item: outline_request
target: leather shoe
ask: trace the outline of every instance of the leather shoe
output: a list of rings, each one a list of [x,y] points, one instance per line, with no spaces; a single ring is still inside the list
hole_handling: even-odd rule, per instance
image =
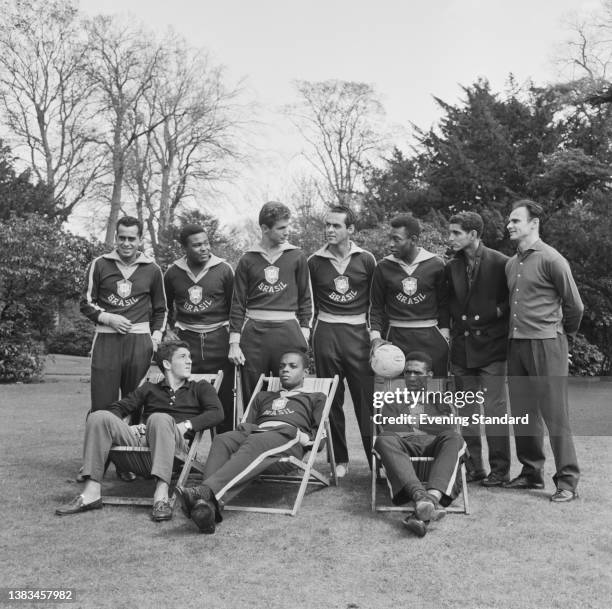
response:
[[[127,471],[117,471],[116,473],[118,478],[123,481],[126,482],[132,482],[136,480],[136,476],[133,472]]]
[[[191,518],[199,529],[201,533],[208,534],[214,534],[216,528],[215,519],[216,509],[214,503],[208,500],[198,499],[191,509]]]
[[[221,515],[219,506],[212,490],[208,487],[204,485],[193,487],[177,487],[175,492],[180,496],[182,505],[182,510],[188,518],[192,518],[192,512],[198,502],[202,500],[209,503],[213,506],[215,519],[217,523],[222,522],[223,519]]]
[[[488,477],[485,478],[481,481],[481,485],[485,487],[499,487],[509,482],[508,478],[500,476],[494,473],[490,473]]]
[[[405,527],[412,533],[421,538],[425,536],[427,532],[427,523],[421,520],[412,514],[404,519],[402,522]]]
[[[468,471],[466,474],[466,479],[467,483],[470,483],[480,481],[486,478],[486,472],[481,470],[479,471]]]
[[[543,480],[539,477],[535,478],[527,476],[521,474],[508,482],[503,483],[503,488],[512,489],[544,489],[545,485]]]
[[[578,498],[578,494],[576,491],[572,491],[568,489],[563,489],[557,488],[556,492],[550,497],[550,501],[558,503],[568,502],[574,500]]]
[[[78,494],[73,500],[66,504],[60,506],[55,510],[55,514],[61,516],[73,514],[101,508],[103,507],[102,498],[100,498],[95,501],[85,504],[82,495]]]
[[[153,506],[151,516],[152,520],[157,522],[170,520],[173,514],[172,507],[168,499],[164,499],[155,502]]]
[[[415,514],[418,519],[424,521],[438,521],[446,515],[446,511],[431,494],[424,491],[420,491],[415,493],[414,499],[415,503]]]

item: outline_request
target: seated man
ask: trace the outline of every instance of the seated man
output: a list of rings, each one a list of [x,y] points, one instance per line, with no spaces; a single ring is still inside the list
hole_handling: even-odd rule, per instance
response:
[[[55,513],[61,516],[102,508],[101,482],[112,445],[138,446],[150,446],[152,461],[151,475],[157,479],[152,516],[155,521],[169,520],[172,516],[172,508],[168,499],[168,489],[171,478],[176,449],[188,450],[188,440],[195,432],[215,426],[223,420],[224,412],[214,388],[206,381],[197,382],[188,380],[191,374],[191,358],[187,343],[180,341],[169,341],[161,344],[155,355],[157,364],[164,374],[164,379],[157,384],[146,382],[124,398],[113,403],[105,409],[92,412],[87,419],[84,443],[84,458],[83,475],[86,479],[83,492],[68,503],[57,508]],[[143,408],[143,424],[129,426],[122,418]]]
[[[213,441],[203,474],[204,481],[201,486],[186,488],[176,488],[182,497],[185,512],[196,524],[202,533],[211,534],[215,532],[215,523],[222,521],[219,502],[228,491],[238,485],[242,487],[269,467],[280,453],[302,458],[307,445],[313,441],[320,423],[326,400],[325,393],[306,393],[301,390],[307,370],[308,358],[301,350],[290,350],[281,355],[279,372],[282,389],[276,392],[263,391],[257,394],[249,411],[246,422],[239,425],[236,430],[217,435]]]
[[[422,537],[426,534],[429,522],[438,520],[446,514],[444,507],[449,505],[460,492],[459,469],[462,457],[465,453],[465,443],[460,433],[455,430],[444,430],[434,435],[418,428],[425,405],[425,397],[422,393],[417,402],[385,404],[383,416],[411,415],[410,424],[383,426],[381,434],[377,438],[373,449],[382,462],[391,491],[393,504],[400,505],[411,501],[415,502],[415,512],[402,522],[412,532]],[[432,358],[424,352],[412,351],[406,355],[405,383],[409,393],[427,390],[427,377],[432,377]],[[419,480],[410,457],[430,457],[434,457],[435,461],[429,465],[429,474],[426,481]],[[435,408],[442,405],[429,403]]]

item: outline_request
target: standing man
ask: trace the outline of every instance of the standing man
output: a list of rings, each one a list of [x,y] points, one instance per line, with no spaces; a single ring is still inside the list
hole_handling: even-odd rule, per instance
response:
[[[529,416],[527,425],[514,425],[517,456],[523,467],[520,474],[504,486],[511,489],[544,488],[542,472],[545,458],[543,419],[547,427],[556,468],[554,479],[556,491],[551,497],[552,502],[568,502],[578,497],[576,490],[580,473],[569,423],[567,382],[568,368],[568,337],[573,338],[579,327],[584,308],[567,260],[556,250],[542,241],[539,234],[542,206],[530,200],[520,200],[514,204],[507,226],[511,240],[518,245],[517,253],[506,263],[506,274],[510,295],[510,336],[508,358],[508,373],[512,416]]]
[[[389,237],[391,254],[379,262],[374,272],[371,294],[371,308],[370,315],[372,348],[376,349],[382,342],[381,334],[386,331],[387,339],[400,348],[405,354],[413,350],[424,351],[433,358],[433,376],[442,377],[448,375],[449,327],[448,293],[443,261],[436,255],[418,246],[420,227],[418,220],[407,214],[401,214],[391,220],[391,229]]]
[[[246,252],[241,258],[236,268],[234,290],[230,314],[230,341],[229,360],[236,365],[243,365],[243,386],[245,403],[247,403],[261,373],[278,370],[281,354],[288,349],[300,346],[307,351],[313,314],[312,296],[307,259],[300,249],[286,242],[290,216],[290,209],[280,202],[268,202],[260,209],[259,220],[262,236],[259,244]]]
[[[451,371],[455,376],[458,389],[475,392],[483,389],[485,395],[484,414],[488,417],[500,417],[507,414],[506,389],[506,358],[508,331],[508,291],[504,268],[509,257],[482,245],[483,220],[478,213],[466,211],[451,217],[449,221],[449,243],[455,254],[446,267],[448,285],[451,322]],[[510,460],[509,427],[502,424],[487,424],[485,428],[488,447],[490,471],[488,478],[483,464],[480,425],[471,424],[461,429],[469,451],[467,482],[481,480],[484,487],[500,486],[509,480]],[[460,415],[471,418],[479,406],[473,404],[464,406]]]
[[[167,332],[167,338],[185,341],[189,345],[193,373],[215,373],[221,369],[224,375],[219,396],[223,404],[225,415],[224,422],[218,428],[218,433],[233,429],[233,369],[228,359],[229,347],[229,316],[233,287],[233,271],[230,265],[222,259],[212,254],[208,237],[203,227],[193,224],[186,224],[178,235],[185,254],[170,266],[163,277],[170,319],[173,329]]]
[[[339,477],[345,476],[348,470],[348,455],[345,432],[345,419],[343,410],[345,377],[348,384],[360,430],[367,461],[370,461],[371,447],[370,416],[372,400],[372,373],[369,363],[369,340],[367,322],[371,281],[376,262],[373,255],[357,246],[349,239],[355,232],[356,217],[348,207],[337,206],[330,209],[325,220],[326,245],[311,256],[308,261],[311,277],[317,319],[313,335],[313,348],[317,375],[324,377],[340,376],[340,382],[330,413],[330,422],[335,459],[338,463],[336,472]]]

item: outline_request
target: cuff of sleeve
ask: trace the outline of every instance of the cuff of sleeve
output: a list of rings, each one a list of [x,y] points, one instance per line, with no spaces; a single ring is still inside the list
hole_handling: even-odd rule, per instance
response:
[[[240,333],[236,332],[230,332],[229,339],[229,344],[239,344],[240,340]]]

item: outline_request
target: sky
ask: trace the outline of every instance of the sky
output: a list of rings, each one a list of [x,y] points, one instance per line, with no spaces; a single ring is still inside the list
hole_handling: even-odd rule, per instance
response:
[[[226,67],[229,82],[245,81],[245,98],[257,103],[259,127],[250,142],[254,152],[251,166],[241,171],[234,185],[222,187],[216,209],[222,208],[226,220],[239,213],[255,216],[259,205],[269,198],[282,198],[287,192],[293,176],[304,171],[300,155],[304,144],[278,110],[295,99],[291,83],[296,79],[313,80],[340,79],[371,83],[385,107],[391,143],[407,149],[411,139],[411,123],[427,129],[440,117],[433,95],[451,103],[461,99],[461,85],[469,85],[481,76],[489,79],[494,90],[502,90],[511,72],[519,83],[531,79],[539,85],[561,79],[556,58],[564,53],[564,41],[569,38],[568,23],[575,14],[596,10],[599,0],[439,0],[433,2],[397,0],[336,0],[301,2],[290,0],[164,0],[80,0],[80,5],[85,14],[129,13],[161,34],[170,25],[194,46],[208,49],[214,59]]]

